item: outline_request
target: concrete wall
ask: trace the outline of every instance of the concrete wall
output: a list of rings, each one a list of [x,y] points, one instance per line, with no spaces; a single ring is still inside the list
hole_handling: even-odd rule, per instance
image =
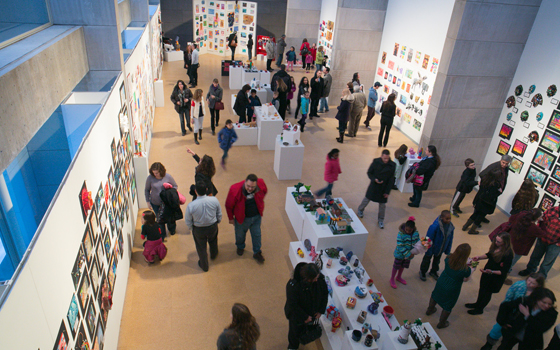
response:
[[[27,144],[36,132],[58,107],[62,101],[88,71],[88,62],[83,28],[69,28],[67,32],[44,44],[44,48],[29,59],[23,58],[21,63],[12,69],[6,68],[6,72],[0,72],[0,115],[0,162],[0,168],[2,172]],[[15,44],[27,45],[33,41],[36,34]]]
[[[442,165],[436,173],[430,185],[431,189],[454,188],[464,168],[463,160],[468,157],[481,164],[488,149],[505,99],[542,0],[512,1],[498,3],[469,0],[456,0],[437,78],[420,145],[424,147],[430,144],[436,145],[442,159]]]
[[[119,29],[121,32],[126,29],[132,20],[131,7],[130,0],[125,0],[119,3],[118,3],[119,25]]]
[[[286,20],[285,25],[287,38],[286,39],[287,47],[294,46],[299,59],[301,58],[299,55],[299,49],[304,38],[307,38],[310,43],[316,42],[317,40],[318,25],[320,20],[322,0],[288,0],[287,5]]]

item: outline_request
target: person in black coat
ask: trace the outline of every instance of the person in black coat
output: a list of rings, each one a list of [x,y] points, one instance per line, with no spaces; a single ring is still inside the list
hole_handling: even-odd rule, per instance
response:
[[[314,321],[318,320],[321,315],[325,313],[328,301],[328,290],[325,278],[321,273],[319,268],[316,264],[303,262],[296,265],[293,273],[293,277],[289,280],[286,286],[286,290],[287,300],[284,309],[286,318],[289,320],[289,334],[288,332],[289,349],[298,349],[300,344],[299,337],[305,332],[306,324],[312,325]]]
[[[163,204],[163,212],[161,216],[159,224],[167,224],[170,229],[170,234],[173,235],[176,233],[175,229],[176,225],[176,221],[183,218],[183,214],[180,205],[178,192],[176,188],[171,187],[167,188],[164,184],[164,189],[160,193],[160,198]],[[162,233],[162,237],[165,235]]]
[[[498,350],[511,350],[515,345],[519,343],[518,350],[532,350],[543,349],[544,345],[543,334],[553,326],[556,321],[558,314],[555,308],[554,304],[556,300],[554,293],[547,288],[539,287],[534,290],[528,298],[522,297],[512,301],[502,303],[498,312],[497,321],[502,327],[502,334],[503,338]]]
[[[286,65],[282,64],[279,71],[272,77],[271,84],[271,88],[273,92],[278,92],[278,99],[279,103],[278,112],[284,121],[287,107],[287,95],[289,91],[289,87],[291,86],[291,78],[286,71]],[[282,80],[283,84],[279,82]]]
[[[173,90],[171,97],[171,100],[174,106],[176,111],[179,115],[182,134],[183,136],[186,135],[185,121],[186,119],[186,125],[192,133],[192,128],[190,124],[190,102],[193,96],[191,91],[182,80],[178,80],[176,85]]]
[[[232,62],[234,60],[235,52],[238,42],[237,36],[237,32],[233,32],[228,38],[228,46],[231,50],[232,54],[231,58]]]
[[[248,35],[247,49],[248,55],[248,59],[249,61],[252,60],[252,50],[254,43],[253,39],[253,35],[251,34]]]
[[[381,157],[374,159],[367,172],[370,182],[365,196],[358,208],[358,217],[362,218],[364,209],[368,204],[371,201],[379,203],[378,220],[378,225],[382,230],[384,227],[385,210],[389,195],[394,183],[394,177],[396,165],[390,158],[390,152],[386,148],[382,153]]]
[[[296,97],[297,103],[297,105],[296,112],[294,117],[297,121],[297,117],[301,110],[301,96],[303,96],[306,92],[310,92],[310,86],[307,76],[306,78],[305,76],[301,78],[298,88],[298,92]]]
[[[494,170],[501,170],[501,176],[500,180],[501,184],[501,190],[500,195],[504,191],[507,184],[508,177],[509,173],[509,164],[511,163],[512,157],[506,154],[507,155],[502,155],[501,160],[493,163],[489,165],[479,174],[481,181],[488,174]],[[489,223],[490,221],[484,216],[481,221],[483,223]]]
[[[392,93],[388,97],[387,101],[383,102],[380,111],[381,116],[380,123],[380,130],[378,138],[378,147],[386,147],[389,138],[389,134],[393,124],[394,117],[396,114],[396,107],[395,103],[396,95]]]
[[[187,147],[187,152],[192,155],[193,159],[197,162],[197,166],[195,169],[195,184],[201,182],[205,184],[207,189],[206,195],[211,196],[216,196],[218,191],[212,181],[212,177],[214,176],[216,171],[214,162],[211,156],[205,155],[201,158],[193,151]],[[196,191],[194,187],[196,185],[191,185],[189,194],[193,195],[193,201],[197,198]]]
[[[318,117],[318,113],[317,113],[319,101],[323,93],[324,85],[324,81],[322,77],[322,72],[317,70],[316,75],[310,82],[311,87],[311,91],[310,96],[311,100],[310,107],[309,118],[311,121],[313,117]]]
[[[346,130],[350,112],[352,107],[352,104],[354,100],[354,96],[351,93],[349,89],[344,89],[342,92],[341,104],[337,107],[338,111],[335,117],[339,122],[338,131],[339,129],[339,137],[335,139],[340,143],[343,143],[345,130]]]
[[[464,163],[466,168],[463,172],[460,180],[456,187],[456,191],[453,196],[451,205],[450,210],[453,216],[459,217],[458,213],[463,213],[460,209],[460,205],[466,194],[470,193],[473,189],[478,183],[475,179],[476,177],[476,170],[474,160],[467,158]]]
[[[482,179],[479,190],[476,195],[473,201],[474,211],[465,224],[462,229],[465,231],[469,230],[467,234],[480,234],[477,229],[485,216],[494,213],[496,206],[498,197],[501,193],[502,189],[500,180],[502,175],[501,170],[495,168],[493,171],[485,175]]]
[[[422,184],[417,185],[416,182],[413,186],[413,196],[408,199],[412,202],[407,205],[410,207],[419,207],[422,197],[423,191],[428,190],[429,183],[435,172],[441,164],[441,160],[438,154],[435,146],[429,145],[426,151],[426,157],[420,162],[417,170],[416,171],[416,175],[422,175],[424,176]]]
[[[246,112],[247,107],[250,103],[247,94],[251,89],[250,85],[246,84],[242,88],[237,94],[235,102],[233,108],[236,113],[239,117],[239,123],[243,123],[247,122],[246,117],[247,119]]]

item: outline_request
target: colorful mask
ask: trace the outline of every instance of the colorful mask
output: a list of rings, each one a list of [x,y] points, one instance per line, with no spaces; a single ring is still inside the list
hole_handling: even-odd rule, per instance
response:
[[[522,85],[518,85],[515,89],[515,94],[516,96],[520,96],[521,95],[523,91],[523,87]]]
[[[543,114],[544,113],[541,112],[537,113],[536,119],[537,121],[541,121],[543,118]]]
[[[524,111],[522,112],[520,117],[523,122],[527,121],[529,117],[529,115],[528,111]]]
[[[532,131],[528,136],[529,140],[531,143],[536,142],[538,142],[539,138],[539,136],[537,132],[538,131]]]
[[[538,105],[542,105],[543,103],[543,98],[541,94],[539,93],[538,93],[532,98],[532,102],[534,108],[535,107]]]
[[[513,106],[515,106],[515,100],[514,96],[511,96],[507,98],[506,102],[505,102],[507,107],[510,108]]]
[[[535,85],[531,85],[529,88],[528,92],[531,94],[535,91],[536,87]]]
[[[512,113],[511,112],[507,114],[507,119],[508,121],[512,119]]]
[[[556,85],[552,84],[554,85],[550,85],[547,90],[547,96],[550,97],[554,96],[556,94],[557,90],[557,89]]]

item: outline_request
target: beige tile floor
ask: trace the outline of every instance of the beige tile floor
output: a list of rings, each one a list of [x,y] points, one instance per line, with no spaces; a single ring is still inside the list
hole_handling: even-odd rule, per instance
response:
[[[197,256],[192,238],[188,233],[184,221],[178,222],[178,234],[167,240],[169,255],[163,263],[148,267],[143,258],[139,222],[134,245],[118,348],[122,350],[159,349],[214,349],[218,335],[229,323],[231,306],[235,301],[248,304],[260,326],[262,334],[258,344],[258,349],[279,350],[287,348],[288,323],[284,316],[285,286],[292,270],[288,255],[288,243],[297,239],[284,210],[285,188],[298,182],[277,180],[273,168],[274,151],[259,151],[256,146],[242,146],[231,149],[226,172],[219,167],[213,181],[219,191],[217,197],[224,205],[229,185],[244,179],[247,174],[254,173],[266,181],[268,190],[262,228],[263,253],[266,258],[265,265],[259,265],[252,259],[250,238],[245,256],[238,257],[235,251],[233,227],[227,223],[227,217],[219,226],[219,257],[211,263],[209,272],[203,273],[197,266]],[[409,194],[392,191],[389,201],[384,230],[377,228],[377,204],[371,203],[366,209],[363,223],[370,232],[363,264],[401,321],[419,317],[436,325],[440,313],[428,317],[424,314],[435,282],[432,278],[423,283],[418,277],[420,258],[415,258],[403,276],[409,283],[394,290],[388,284],[390,275],[398,225],[411,215],[416,217],[420,233],[424,235],[428,227],[442,210],[447,208],[452,196],[452,190],[426,191],[420,209],[407,207]],[[334,187],[334,195],[343,197],[350,207],[356,209],[362,199],[368,184],[366,172],[371,160],[382,153],[376,142],[379,123],[378,115],[373,121],[373,132],[361,126],[357,138],[348,140],[342,145],[334,141],[337,135],[335,115],[338,97],[331,96],[331,111],[308,125],[301,138],[306,147],[302,181],[316,189],[324,186],[323,171],[326,152],[335,147],[340,149],[342,173]],[[185,151],[189,146],[201,155],[210,154],[218,165],[222,153],[210,131],[209,115],[205,118],[203,138],[199,146],[195,145],[192,133],[182,138],[177,116],[170,101],[166,99],[165,107],[156,109],[150,162],[161,161],[175,178],[182,193],[187,194],[189,186],[193,183],[195,162]],[[473,280],[464,284],[460,298],[449,319],[451,327],[437,332],[448,349],[479,349],[484,343],[486,335],[494,323],[499,304],[505,296],[506,288],[494,297],[483,315],[473,316],[467,314],[463,304],[475,301],[480,275],[478,271]],[[454,245],[467,242],[473,247],[473,254],[483,254],[489,247],[488,232],[507,218],[501,211],[489,217],[491,224],[484,226],[481,236],[470,236],[459,229],[472,211],[472,194],[465,199],[463,207],[465,212],[460,219],[452,219],[456,227]],[[220,58],[203,54],[199,71],[199,87],[206,92],[213,78],[218,78],[224,90],[225,113],[221,116],[220,129],[227,118],[233,119],[230,94],[238,92],[229,90],[228,77],[220,77]],[[165,96],[169,97],[177,79],[188,80],[182,62],[165,62],[163,69]],[[393,127],[388,147],[392,152],[404,142],[410,147],[414,143]],[[558,262],[549,274],[548,285],[560,297],[560,267]],[[523,258],[514,268],[514,280],[520,280],[516,273],[524,268],[528,258]],[[318,342],[304,347],[309,350],[322,348]],[[298,83],[303,73],[299,70],[293,74]],[[545,336],[546,343],[553,335],[550,330]],[[265,67],[265,62],[257,62],[260,69]]]

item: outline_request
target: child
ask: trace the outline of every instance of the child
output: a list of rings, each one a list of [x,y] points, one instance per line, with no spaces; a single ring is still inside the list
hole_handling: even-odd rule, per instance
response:
[[[338,180],[338,176],[341,172],[341,169],[339,161],[339,150],[335,148],[330,151],[327,156],[326,161],[325,168],[324,179],[328,184],[325,188],[321,189],[315,193],[317,199],[323,195],[332,195],[332,190],[334,182]]]
[[[194,125],[194,134],[195,144],[199,145],[198,139],[202,140],[203,119],[204,115],[205,107],[205,103],[203,98],[203,90],[197,89],[194,93],[192,100],[191,107],[191,121]]]
[[[397,238],[397,245],[394,252],[394,258],[395,256],[390,282],[391,287],[395,289],[397,288],[396,281],[405,285],[408,283],[401,277],[404,268],[409,268],[410,264],[410,260],[415,256],[411,254],[411,251],[414,246],[419,240],[419,234],[415,225],[415,217],[409,217],[407,222],[402,224],[399,229],[399,232]]]
[[[306,67],[306,73],[309,73],[309,71],[314,60],[312,54],[308,54],[307,56],[306,54],[306,59],[305,63]]]
[[[299,123],[301,127],[300,131],[303,133],[306,122],[307,121],[305,121],[309,112],[310,100],[310,92],[306,90],[303,96],[301,96],[301,112],[302,116],[298,122]]]
[[[295,65],[296,57],[295,48],[292,46],[288,52],[286,54],[286,59],[288,64],[287,67],[286,71],[290,71],[290,68],[292,72],[294,71],[293,69],[294,63]]]
[[[249,104],[247,107],[247,112],[248,122],[249,122],[253,121],[254,109],[255,106],[262,106],[262,104],[258,96],[257,97],[257,92],[255,89],[251,89],[251,93],[249,97]]]
[[[147,238],[147,242],[144,243],[144,249],[143,254],[146,262],[153,265],[155,256],[157,255],[161,261],[164,259],[167,253],[167,248],[163,243],[161,231],[158,224],[156,222],[156,216],[153,211],[149,210],[145,210],[142,215],[142,226],[141,237],[143,240]]]
[[[279,99],[279,95],[278,91],[274,91],[273,94],[273,98],[271,102],[271,104],[275,107],[278,112],[279,109],[279,104],[280,106]]]
[[[402,174],[407,158],[406,154],[408,149],[407,145],[403,144],[394,152],[394,160],[393,160],[396,165],[395,174],[395,182],[393,186],[393,190],[398,190],[397,184]]]
[[[421,263],[419,275],[422,281],[426,281],[426,274],[429,268],[430,262],[433,256],[432,268],[428,274],[437,280],[439,277],[438,273],[440,260],[443,253],[447,255],[451,253],[452,242],[453,242],[454,227],[451,221],[451,212],[447,210],[443,210],[440,215],[429,228],[426,236],[431,239],[432,245],[425,254]]]
[[[237,139],[237,135],[233,127],[233,123],[231,119],[227,119],[225,126],[219,133],[218,136],[218,140],[220,147],[224,151],[222,158],[221,163],[222,169],[223,167],[225,171],[225,160],[228,156],[228,152],[232,145]]]
[[[470,193],[473,189],[478,183],[475,179],[476,175],[476,170],[474,160],[467,158],[464,163],[466,167],[461,176],[461,178],[456,188],[456,191],[453,197],[450,209],[451,212],[454,216],[459,217],[458,213],[463,213],[459,207],[466,194]]]
[[[291,104],[290,102],[293,98],[294,93],[296,90],[296,86],[295,81],[293,76],[290,76],[290,82],[289,91],[287,95],[287,110],[288,114],[291,114]]]
[[[316,43],[313,43],[310,49],[310,53],[312,57],[312,63],[307,66],[307,69],[308,71],[311,70],[311,64],[312,66],[315,62],[316,61],[317,49]]]

